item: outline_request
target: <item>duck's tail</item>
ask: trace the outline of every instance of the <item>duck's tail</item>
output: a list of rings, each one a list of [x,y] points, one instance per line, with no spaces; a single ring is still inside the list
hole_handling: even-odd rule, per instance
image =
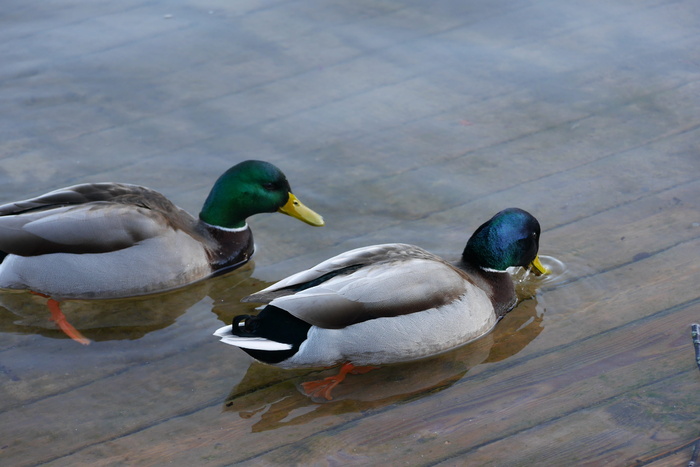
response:
[[[291,350],[293,345],[274,341],[260,337],[242,337],[234,335],[231,331],[232,326],[224,326],[216,331],[214,335],[220,338],[222,342],[244,349],[267,351],[272,351]]]
[[[306,339],[311,325],[293,316],[284,310],[272,305],[267,305],[257,316],[247,315],[240,315],[235,317],[231,326],[226,326],[216,331],[215,335],[221,338],[222,342],[239,347],[254,358],[263,362],[273,364],[283,361],[295,354]]]

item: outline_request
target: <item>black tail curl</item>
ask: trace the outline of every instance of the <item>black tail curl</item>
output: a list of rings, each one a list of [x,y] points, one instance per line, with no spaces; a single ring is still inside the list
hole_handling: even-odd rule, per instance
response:
[[[293,316],[286,311],[273,305],[268,305],[257,315],[237,315],[232,322],[232,334],[241,337],[258,337],[292,345],[292,350],[274,351],[241,348],[255,359],[268,363],[277,363],[290,357],[296,353],[301,345],[306,339],[311,325]]]
[[[242,337],[258,337],[257,331],[258,329],[257,317],[252,315],[241,315],[234,317],[232,324],[232,334]]]

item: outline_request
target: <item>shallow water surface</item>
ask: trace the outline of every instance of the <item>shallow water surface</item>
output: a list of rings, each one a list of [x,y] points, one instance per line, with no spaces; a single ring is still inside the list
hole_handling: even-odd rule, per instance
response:
[[[135,2],[53,2],[50,16],[42,2],[10,1],[1,22],[0,204],[84,181],[115,181],[149,185],[195,215],[217,176],[242,159],[265,159],[281,167],[301,201],[324,216],[327,226],[315,229],[278,213],[250,218],[257,246],[254,262],[234,272],[167,293],[131,299],[63,302],[66,316],[92,343],[82,347],[55,329],[42,298],[25,292],[0,292],[0,463],[10,465],[540,465],[686,465],[700,434],[700,373],[695,365],[689,325],[700,320],[700,157],[700,67],[697,2],[653,0],[570,5],[555,1],[519,2],[298,2]],[[304,397],[298,386],[335,370],[284,371],[253,362],[244,352],[221,343],[211,334],[238,314],[254,312],[256,306],[239,299],[286,276],[354,247],[387,242],[413,243],[449,259],[459,255],[472,231],[496,212],[513,205],[532,212],[542,224],[541,255],[554,274],[539,278],[515,272],[520,304],[481,339],[440,355],[347,377],[328,402]]]

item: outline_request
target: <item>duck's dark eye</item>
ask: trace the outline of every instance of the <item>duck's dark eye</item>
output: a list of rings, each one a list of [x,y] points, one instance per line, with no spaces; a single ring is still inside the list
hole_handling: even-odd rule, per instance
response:
[[[265,183],[262,185],[264,189],[271,191],[275,190],[279,187],[274,183],[270,182],[266,183]]]

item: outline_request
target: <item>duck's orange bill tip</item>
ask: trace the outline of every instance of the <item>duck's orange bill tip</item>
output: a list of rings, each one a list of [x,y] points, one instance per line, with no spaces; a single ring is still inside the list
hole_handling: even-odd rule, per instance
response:
[[[537,275],[546,275],[551,273],[551,271],[544,266],[541,262],[538,256],[537,255],[533,261],[532,261],[530,265],[530,269]]]
[[[278,212],[291,216],[313,226],[321,226],[325,225],[323,217],[300,202],[296,196],[289,192],[289,198],[286,204],[278,209]]]

